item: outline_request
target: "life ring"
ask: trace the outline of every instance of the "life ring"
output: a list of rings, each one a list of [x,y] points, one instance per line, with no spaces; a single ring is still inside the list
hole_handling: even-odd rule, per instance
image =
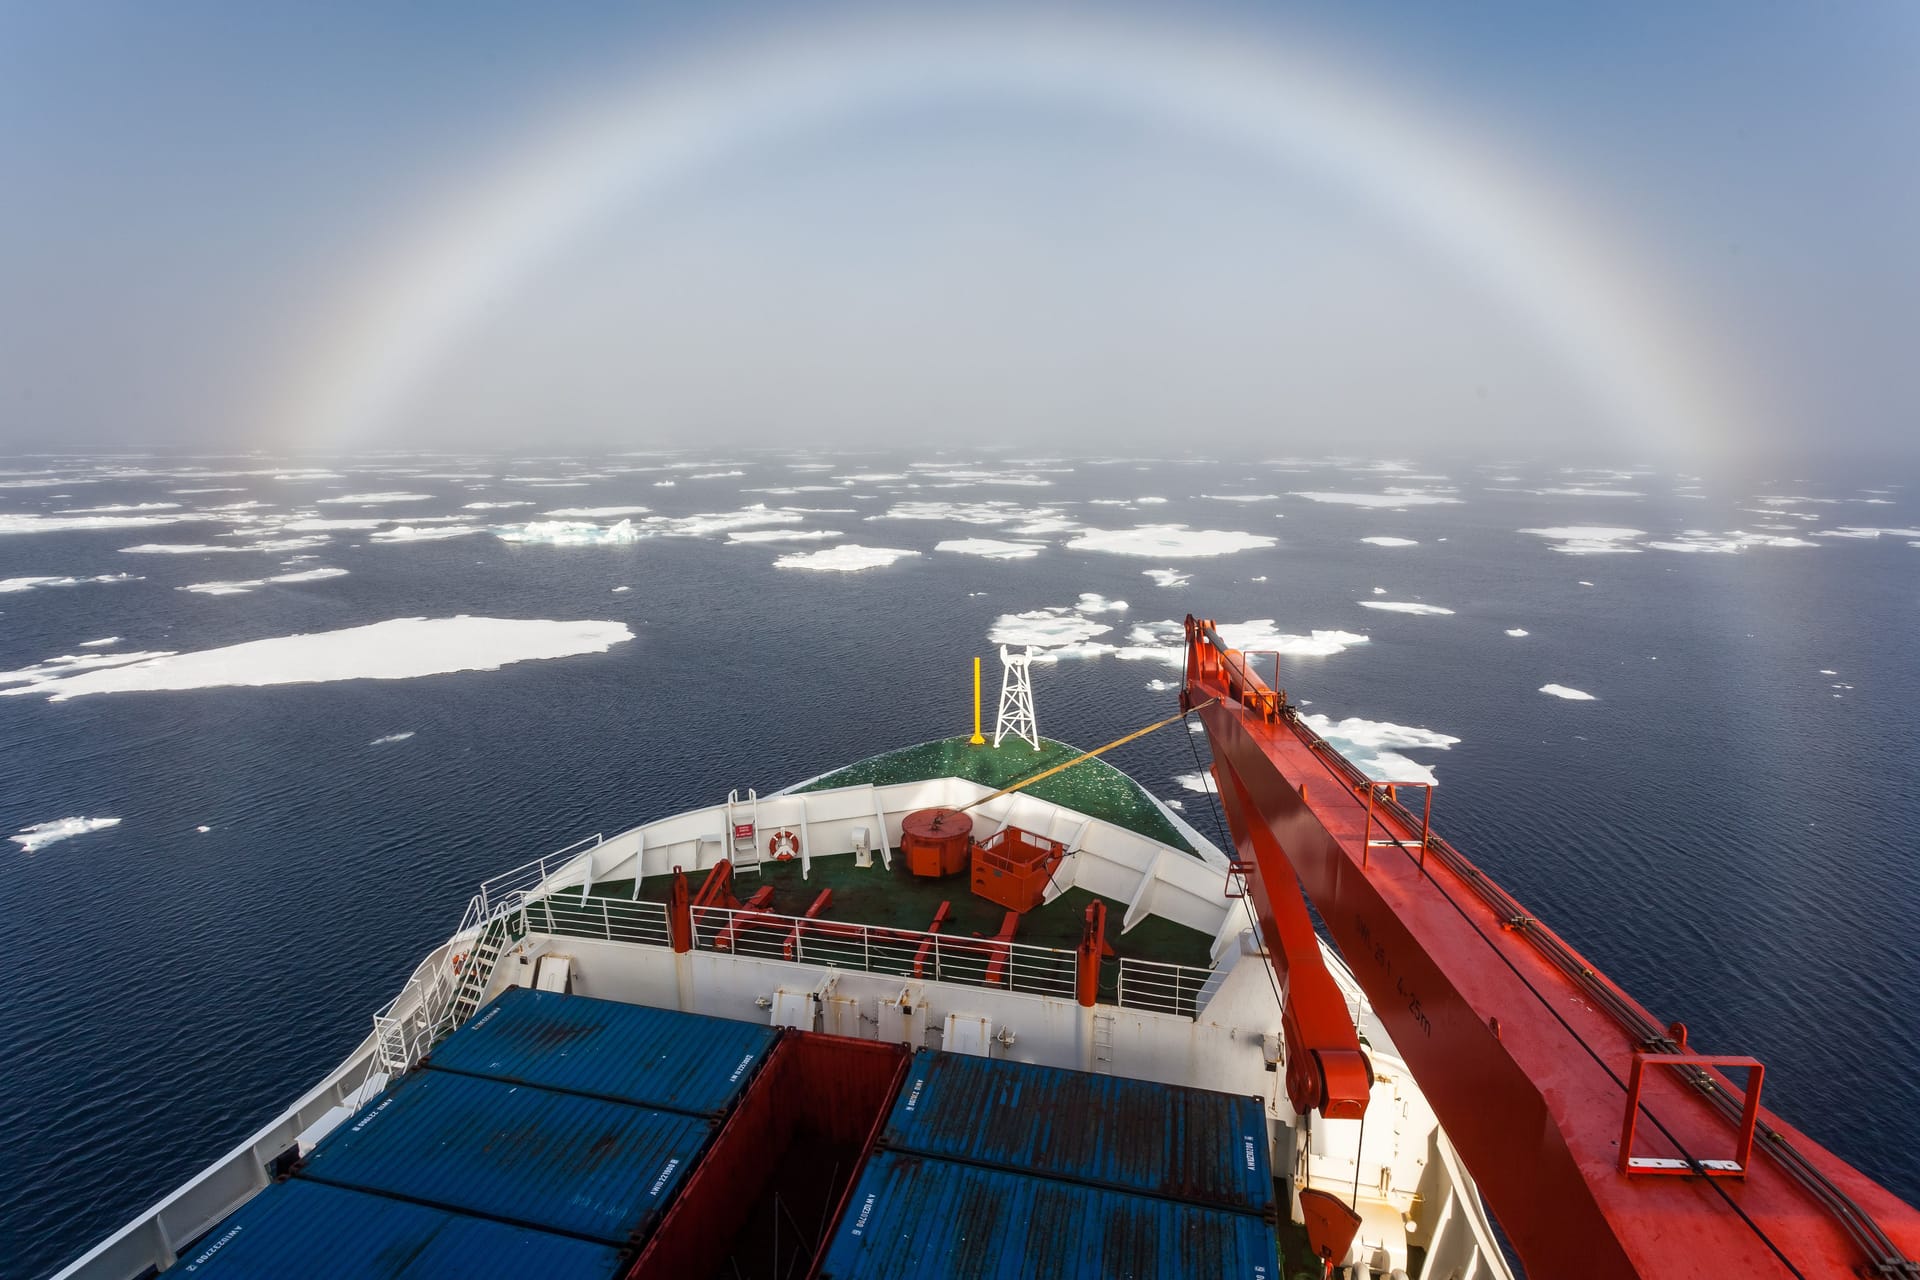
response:
[[[775,832],[770,838],[768,845],[768,855],[776,861],[789,861],[799,855],[800,843],[798,836],[790,830],[781,830]]]

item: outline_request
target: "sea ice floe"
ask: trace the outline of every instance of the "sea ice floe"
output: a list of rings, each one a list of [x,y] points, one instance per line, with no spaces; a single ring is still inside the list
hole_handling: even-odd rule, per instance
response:
[[[533,505],[530,501],[522,500],[513,500],[509,501],[479,501],[463,504],[463,509],[472,510],[486,510],[519,508]]]
[[[1409,750],[1445,750],[1461,741],[1457,737],[1423,728],[1351,717],[1336,721],[1322,714],[1313,713],[1304,717],[1306,724],[1376,781],[1435,784],[1437,780],[1432,769],[1399,753]]]
[[[1057,509],[1049,507],[1028,508],[1003,500],[990,500],[970,503],[923,501],[897,502],[886,511],[866,518],[870,520],[894,519],[942,521],[982,525],[1018,524],[1024,526],[1019,532],[1033,533],[1058,531],[1074,527]]]
[[[603,526],[589,522],[569,521],[537,521],[521,525],[500,527],[494,530],[495,536],[505,542],[520,544],[541,544],[561,546],[624,544],[637,541],[641,535],[631,519],[623,519],[612,525]]]
[[[1142,570],[1144,576],[1148,576],[1157,586],[1164,588],[1177,588],[1188,584],[1191,580],[1191,574],[1171,568]]]
[[[32,514],[0,514],[0,534],[22,534],[149,527],[207,518],[190,512],[131,515],[52,516]]]
[[[1143,496],[1134,500],[1137,505],[1165,505],[1169,500],[1162,496]]]
[[[176,590],[216,596],[245,594],[271,583],[289,584],[323,580],[347,575],[349,570],[333,567],[318,567],[260,579],[207,582],[180,586]]]
[[[1638,553],[1640,548],[1626,544],[1632,539],[1645,536],[1645,531],[1634,528],[1603,526],[1558,526],[1556,527],[1523,529],[1518,532],[1540,537],[1552,543],[1552,550],[1568,555],[1587,555],[1629,553]]]
[[[1278,501],[1281,495],[1276,494],[1204,494],[1199,497],[1211,500],[1237,502],[1255,502]]]
[[[1571,486],[1549,487],[1531,491],[1537,495],[1624,498],[1636,498],[1645,496],[1641,491],[1612,488],[1584,486]]]
[[[110,636],[82,642],[79,647],[103,647],[120,642],[121,636]]]
[[[991,644],[1022,646],[1042,650],[1079,649],[1094,638],[1112,632],[1112,626],[1081,615],[1062,606],[1000,616],[989,630],[988,639]],[[1113,646],[1098,646],[1101,652],[1112,651]]]
[[[197,652],[67,656],[0,676],[0,696],[45,694],[54,702],[91,694],[313,683],[363,679],[405,679],[460,671],[493,670],[512,663],[603,652],[634,637],[626,623],[505,619],[460,615],[446,618],[404,618],[327,632],[282,636]]]
[[[654,517],[645,522],[647,533],[659,532],[669,536],[695,537],[765,526],[799,523],[804,520],[804,513],[782,509],[769,508],[762,503],[738,511],[718,513],[704,513],[676,518]]]
[[[122,821],[118,818],[101,818],[72,817],[29,825],[20,829],[20,833],[7,837],[27,852],[32,852],[49,844],[76,836],[116,826]]]
[[[1648,542],[1645,546],[1655,550],[1690,553],[1735,554],[1752,547],[1813,547],[1819,544],[1798,537],[1749,532],[1738,530],[1723,534],[1716,534],[1702,530],[1685,530],[1673,540]]]
[[[1178,524],[1160,524],[1117,530],[1085,530],[1064,544],[1070,549],[1153,558],[1193,558],[1219,556],[1245,550],[1270,547],[1276,544],[1277,538],[1234,531],[1194,529]]]
[[[479,526],[454,524],[433,525],[424,527],[404,523],[395,527],[374,532],[370,536],[370,541],[387,542],[438,541],[474,535],[486,531]]]
[[[415,736],[415,731],[404,731],[387,734],[373,740],[367,745],[374,746],[385,745],[405,741]]]
[[[650,508],[638,505],[560,508],[547,511],[543,515],[553,519],[596,520],[649,513]],[[467,504],[471,507],[485,504]]]
[[[1423,490],[1390,488],[1381,493],[1367,493],[1336,491],[1296,491],[1291,495],[1319,503],[1385,509],[1394,509],[1412,506],[1458,504],[1461,500],[1454,496]]]
[[[1037,542],[1011,541],[983,538],[944,540],[936,544],[935,550],[1002,560],[1027,559],[1035,557],[1048,544]]]
[[[169,502],[152,502],[148,503],[104,505],[86,508],[64,509],[58,513],[64,515],[113,514],[119,514],[166,510],[179,510],[182,504]]]
[[[1108,599],[1096,593],[1082,593],[1074,607],[1078,612],[1089,615],[1110,612],[1123,614],[1129,607],[1127,601]]]
[[[0,579],[0,594],[22,592],[37,588],[134,581],[144,580],[141,576],[122,573],[84,577],[60,576],[37,576]]]
[[[1455,611],[1448,608],[1415,602],[1374,600],[1357,602],[1362,607],[1384,611],[1416,615],[1452,615]]]
[[[319,505],[366,505],[433,500],[433,495],[400,491],[387,491],[336,496],[317,499]]]
[[[1203,794],[1213,794],[1214,786],[1210,775],[1204,771],[1176,774],[1173,781],[1187,791]]]
[[[851,572],[888,566],[900,559],[919,556],[919,552],[914,550],[843,544],[813,552],[796,552],[781,556],[774,561],[775,567],[802,570]]]
[[[687,478],[697,480],[740,477],[746,474],[740,470],[725,470],[692,474]]]
[[[1527,630],[1518,628],[1511,628],[1505,630],[1504,634],[1509,637],[1518,638],[1526,637],[1530,634]]]
[[[376,529],[391,522],[388,517],[361,517],[333,518],[302,516],[285,521],[278,526],[281,531],[299,533],[342,531],[360,531]]]
[[[1369,536],[1360,539],[1361,543],[1380,547],[1393,548],[1414,546],[1418,545],[1417,540],[1388,536]]]
[[[1155,679],[1148,682],[1146,687],[1149,691],[1158,692],[1165,692],[1172,691],[1180,687],[1179,683],[1160,679]]]
[[[1581,690],[1557,683],[1550,683],[1540,687],[1539,692],[1567,700],[1584,701],[1596,700],[1595,695]]]
[[[1834,529],[1818,531],[1815,536],[1822,537],[1860,539],[1876,539],[1884,535],[1899,538],[1920,538],[1920,529],[1864,527],[1843,526]]]
[[[728,534],[728,541],[732,544],[753,544],[783,542],[817,541],[845,536],[841,530],[794,530],[774,528],[764,529],[732,530]]]

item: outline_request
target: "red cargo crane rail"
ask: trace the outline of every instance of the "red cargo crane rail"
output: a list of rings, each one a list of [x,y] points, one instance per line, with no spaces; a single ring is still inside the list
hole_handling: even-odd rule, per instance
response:
[[[1311,900],[1527,1268],[1542,1277],[1766,1277],[1854,1275],[1882,1280],[1920,1280],[1920,1212],[1761,1107],[1763,1068],[1754,1059],[1696,1054],[1681,1023],[1663,1024],[1431,829],[1429,791],[1419,812],[1401,803],[1394,785],[1372,781],[1303,723],[1275,679],[1271,685],[1205,621],[1188,616],[1182,709],[1197,712],[1209,740],[1221,805],[1285,995],[1290,1087],[1337,1083],[1337,1071],[1307,1064],[1315,1078],[1295,1081],[1295,1052],[1345,1044],[1336,1027],[1301,1032],[1295,1007],[1315,980],[1295,932]],[[1741,1088],[1726,1071],[1747,1072]]]

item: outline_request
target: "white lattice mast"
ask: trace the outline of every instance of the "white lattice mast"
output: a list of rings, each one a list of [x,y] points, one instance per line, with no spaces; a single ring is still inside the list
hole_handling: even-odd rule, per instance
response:
[[[1002,644],[1003,680],[993,745],[997,749],[1005,737],[1012,736],[1025,740],[1036,750],[1040,748],[1030,675],[1031,649],[1015,656]]]

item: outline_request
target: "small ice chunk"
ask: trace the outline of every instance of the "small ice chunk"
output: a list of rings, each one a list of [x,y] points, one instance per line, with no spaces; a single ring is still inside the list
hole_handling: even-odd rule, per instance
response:
[[[1392,509],[1424,505],[1459,504],[1460,498],[1424,490],[1391,488],[1382,493],[1369,493],[1334,491],[1296,491],[1291,495],[1318,503],[1382,509]]]
[[[1143,575],[1148,577],[1158,586],[1164,588],[1175,588],[1187,585],[1191,580],[1191,574],[1171,568],[1142,570]]]
[[[1567,700],[1584,701],[1596,700],[1595,695],[1581,690],[1557,683],[1550,683],[1540,687],[1539,692]]]
[[[1518,638],[1526,637],[1530,634],[1527,630],[1519,628],[1511,628],[1505,630],[1504,634],[1509,637]]]
[[[317,499],[319,505],[365,505],[432,500],[433,495],[398,491],[380,492],[344,495]]]
[[[1452,615],[1454,611],[1448,608],[1415,602],[1395,601],[1376,601],[1357,601],[1363,607],[1377,610],[1417,615]]]
[[[1364,544],[1387,548],[1409,547],[1418,545],[1417,540],[1390,536],[1369,536],[1359,539]]]
[[[196,832],[202,834],[208,833],[213,829],[208,825],[198,825],[196,828]]]
[[[414,736],[416,731],[402,731],[385,735],[372,740],[368,745],[377,746],[405,741]]]
[[[92,648],[106,646],[118,643],[123,639],[117,635],[81,642],[80,647]]]

